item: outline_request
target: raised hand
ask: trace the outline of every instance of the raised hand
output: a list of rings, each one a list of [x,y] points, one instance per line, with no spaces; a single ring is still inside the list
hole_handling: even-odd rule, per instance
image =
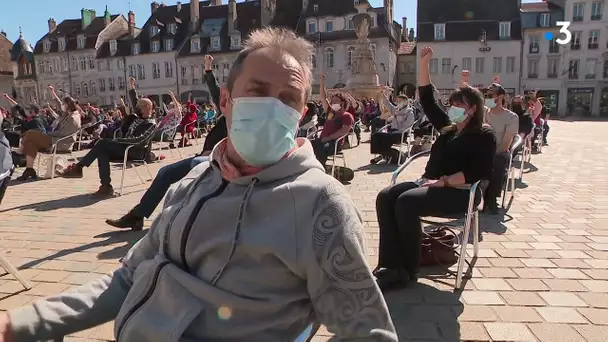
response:
[[[432,48],[428,46],[426,46],[422,48],[420,55],[420,61],[423,63],[428,64],[433,56],[434,52]]]
[[[462,86],[466,86],[469,82],[470,71],[468,70],[462,70],[461,73],[461,77],[460,84]]]
[[[208,54],[204,56],[204,67],[206,71],[211,71],[213,66],[213,62],[214,58],[210,55]]]
[[[131,87],[131,88],[135,88],[136,79],[134,77],[130,77],[129,79],[129,83]]]

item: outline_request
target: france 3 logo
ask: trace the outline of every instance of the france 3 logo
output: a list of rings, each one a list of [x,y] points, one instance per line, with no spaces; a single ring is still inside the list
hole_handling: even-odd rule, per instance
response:
[[[556,43],[560,45],[564,45],[569,44],[572,38],[572,34],[569,28],[572,22],[566,21],[557,21],[556,24],[560,28],[559,32],[559,36],[555,39]],[[545,32],[545,40],[549,41],[553,40],[556,36],[551,32]]]

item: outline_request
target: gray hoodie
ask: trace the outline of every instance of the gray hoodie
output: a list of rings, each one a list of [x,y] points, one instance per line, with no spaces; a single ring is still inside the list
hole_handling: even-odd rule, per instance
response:
[[[155,220],[148,234],[134,246],[123,260],[122,267],[111,275],[68,292],[9,312],[16,341],[23,342],[43,340],[85,329],[115,319],[115,334],[117,342],[206,341],[293,341],[313,320],[323,324],[340,340],[359,341],[397,341],[396,333],[383,297],[365,261],[361,218],[343,186],[325,173],[307,140],[287,158],[255,175],[230,182],[223,180],[216,162],[206,162],[199,165],[168,192],[162,213]]]

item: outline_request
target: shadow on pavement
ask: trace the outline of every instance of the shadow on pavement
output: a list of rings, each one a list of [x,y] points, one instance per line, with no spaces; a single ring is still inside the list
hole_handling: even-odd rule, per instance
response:
[[[104,198],[96,198],[92,197],[90,193],[86,193],[59,199],[46,201],[19,206],[11,208],[0,210],[0,213],[16,210],[50,211],[59,209],[64,208],[81,208],[89,206],[104,200],[113,198],[114,197]]]
[[[389,308],[393,322],[401,341],[423,340],[460,341],[460,328],[457,318],[463,311],[463,305],[459,300],[460,292],[455,293],[447,290],[447,286],[443,286],[446,290],[441,290],[429,284],[433,281],[426,279],[422,279],[418,282],[403,290],[387,292],[385,298]]]
[[[378,164],[370,164],[368,165],[362,166],[354,170],[355,171],[369,171],[366,173],[370,174],[374,174],[391,173],[395,171],[397,167],[396,165]]]

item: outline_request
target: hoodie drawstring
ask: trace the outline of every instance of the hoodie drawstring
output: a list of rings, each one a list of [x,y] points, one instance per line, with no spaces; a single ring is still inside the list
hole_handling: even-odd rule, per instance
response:
[[[253,190],[255,186],[259,181],[259,178],[254,178],[251,184],[249,185],[244,194],[239,207],[234,235],[229,255],[227,259],[211,280],[211,283],[214,287],[227,267],[230,261],[234,255],[238,243],[240,238],[241,228],[244,217],[246,213],[246,208],[251,196]]]

